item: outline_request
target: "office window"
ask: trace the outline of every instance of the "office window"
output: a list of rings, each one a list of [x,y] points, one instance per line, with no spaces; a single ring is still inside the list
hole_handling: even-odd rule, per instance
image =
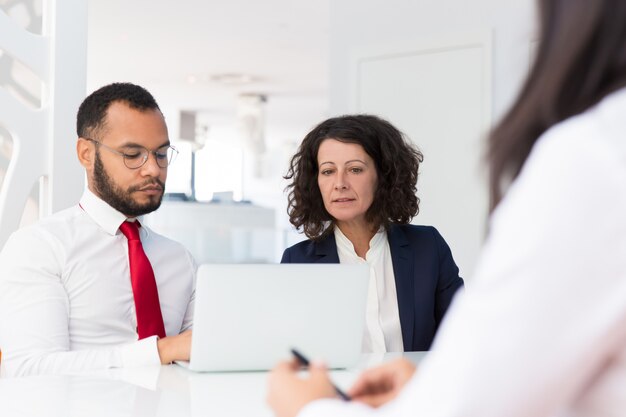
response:
[[[186,141],[178,141],[173,144],[179,151],[176,161],[171,166],[168,173],[167,188],[167,193],[182,193],[188,196],[192,195],[192,155],[195,154],[195,198],[199,201],[209,201],[215,198],[215,193],[231,192],[233,200],[238,201],[242,200],[243,186],[243,150],[236,129],[228,127],[217,127],[212,127],[210,134],[201,147]]]
[[[204,147],[200,151],[196,152],[196,167],[195,171],[196,191],[196,198],[201,201],[207,201],[212,199],[217,192],[233,192],[232,198],[236,201],[240,201],[242,197],[242,159],[243,152],[241,147],[235,144],[217,140],[208,140]]]

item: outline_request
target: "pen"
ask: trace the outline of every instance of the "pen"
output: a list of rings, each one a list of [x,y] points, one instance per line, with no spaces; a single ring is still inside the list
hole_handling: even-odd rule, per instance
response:
[[[301,365],[305,367],[309,367],[310,364],[308,359],[301,354],[300,352],[295,349],[291,349],[291,352],[296,358]],[[337,395],[343,399],[345,401],[349,401],[351,400],[350,396],[349,396],[335,385],[331,384],[333,387]]]

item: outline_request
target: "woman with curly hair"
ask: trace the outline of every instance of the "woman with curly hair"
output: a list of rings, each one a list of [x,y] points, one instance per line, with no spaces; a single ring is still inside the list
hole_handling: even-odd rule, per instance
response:
[[[372,115],[349,115],[326,120],[313,129],[304,139],[293,158],[285,178],[289,180],[288,211],[291,223],[298,229],[302,229],[309,239],[285,250],[281,263],[366,263],[371,267],[363,348],[364,352],[416,351],[427,350],[455,292],[464,285],[449,248],[435,227],[410,225],[410,221],[419,212],[419,198],[415,195],[419,165],[423,159],[422,154],[409,143],[398,130],[388,122]]]

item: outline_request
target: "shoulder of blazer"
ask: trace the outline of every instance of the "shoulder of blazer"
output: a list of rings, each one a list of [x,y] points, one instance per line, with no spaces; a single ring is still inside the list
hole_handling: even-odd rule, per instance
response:
[[[404,249],[410,252],[427,253],[431,253],[441,260],[451,256],[451,252],[447,243],[443,237],[435,227],[431,226],[413,225],[410,224],[406,225],[392,225],[389,230],[389,239],[390,247],[393,254],[394,246],[399,253]]]
[[[298,243],[285,250],[285,254],[283,256],[284,263],[292,262],[293,263],[312,263],[316,262],[339,263],[339,261],[334,234],[331,234],[323,239],[318,241],[314,241],[310,239]],[[287,253],[289,260],[284,260]]]
[[[439,233],[433,226],[429,226],[406,224],[393,224],[389,227],[388,234],[390,245],[399,247],[406,246],[429,244],[436,244],[438,239]]]

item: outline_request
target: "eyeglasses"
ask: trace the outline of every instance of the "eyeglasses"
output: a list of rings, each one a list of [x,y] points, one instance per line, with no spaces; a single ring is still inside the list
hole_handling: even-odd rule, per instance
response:
[[[166,145],[156,150],[149,150],[144,147],[138,146],[137,147],[133,146],[133,150],[127,153],[116,150],[96,140],[89,138],[83,138],[105,148],[112,153],[122,156],[126,167],[130,169],[137,169],[143,166],[147,161],[150,154],[154,155],[157,165],[161,168],[167,168],[174,160],[178,153],[178,151],[172,145]]]

